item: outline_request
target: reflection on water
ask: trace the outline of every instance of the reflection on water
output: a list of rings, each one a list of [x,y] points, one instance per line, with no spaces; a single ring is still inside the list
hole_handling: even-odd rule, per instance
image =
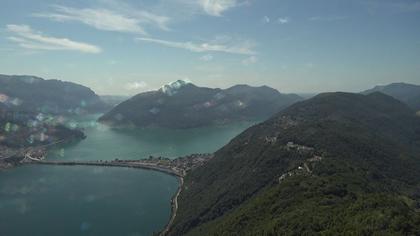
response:
[[[73,166],[33,166],[21,167],[0,172],[0,235],[14,236],[75,235],[149,235],[163,228],[170,216],[170,199],[177,189],[178,185],[177,179],[171,176],[156,172],[144,170],[124,168]],[[91,116],[83,120],[72,121],[71,126],[84,128],[87,138],[81,141],[57,147],[49,152],[47,159],[83,160],[128,159],[144,158],[150,155],[158,156],[175,157],[195,153],[213,152],[225,144],[233,137],[253,123],[247,122],[222,126],[183,130],[159,129],[161,128],[115,130],[96,123]]]
[[[156,172],[126,168],[43,166],[25,166],[14,169],[0,172],[0,235],[12,236],[17,235],[94,235],[149,235],[165,226],[170,214],[170,198],[177,190],[177,179],[171,176]]]
[[[86,139],[77,143],[69,144],[52,149],[49,153],[48,158],[53,159],[65,158],[67,160],[111,160],[116,158],[121,159],[137,159],[146,158],[150,155],[157,156],[163,156],[172,158],[195,153],[209,153],[215,151],[230,141],[230,139],[238,134],[256,122],[242,122],[228,125],[199,128],[192,129],[178,130],[159,128],[127,129],[112,129],[106,126],[89,121],[79,122],[79,126],[83,127],[87,137]]]

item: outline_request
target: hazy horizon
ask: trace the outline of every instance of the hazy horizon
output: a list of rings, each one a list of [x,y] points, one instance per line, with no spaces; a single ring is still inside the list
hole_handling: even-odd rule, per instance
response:
[[[0,11],[0,70],[0,74],[24,74],[79,83],[88,86],[100,95],[131,95],[159,88],[163,84],[180,79],[188,79],[198,86],[226,88],[236,84],[248,84],[254,86],[268,85],[284,93],[316,93],[332,91],[359,92],[376,86],[397,82],[418,84],[420,76],[420,32],[416,23],[420,21],[420,2],[413,0],[383,1],[375,0],[359,0],[346,3],[329,0],[315,2],[236,0],[212,1],[175,0],[141,1],[90,0],[86,1],[52,0],[40,2],[17,0],[5,0]]]
[[[84,236],[149,235],[170,236],[265,235],[420,235],[420,27],[420,0],[90,0],[0,0],[0,235]]]

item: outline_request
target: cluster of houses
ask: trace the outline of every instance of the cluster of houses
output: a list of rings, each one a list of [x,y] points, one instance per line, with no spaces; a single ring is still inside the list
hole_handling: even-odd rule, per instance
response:
[[[300,153],[305,154],[310,153],[314,151],[314,148],[305,146],[303,145],[296,144],[293,142],[288,142],[286,145],[287,150],[292,151],[292,150],[297,151]]]
[[[124,161],[122,159],[121,162],[135,162],[143,165],[147,165],[162,168],[169,169],[178,174],[182,176],[186,174],[190,170],[194,169],[205,164],[209,160],[213,157],[213,154],[194,154],[182,157],[174,159],[159,157],[149,156],[149,158],[140,160]],[[116,162],[121,161],[116,159]]]
[[[277,120],[275,125],[278,127],[283,128],[281,129],[286,129],[297,126],[298,124],[298,122],[290,117],[288,116],[282,116],[281,118]]]
[[[312,166],[312,170],[313,168],[313,163],[321,161],[323,158],[322,156],[315,154],[315,150],[314,148],[301,145],[293,143],[294,142],[288,142],[286,145],[286,149],[296,151],[303,154],[307,154],[311,155],[311,158],[307,159],[301,164],[296,168],[283,174],[278,178],[278,182],[280,183],[288,177],[290,177],[296,175],[308,175],[312,174],[312,171],[310,166]]]
[[[191,155],[177,158],[171,161],[171,165],[180,169],[187,171],[191,170],[203,165],[209,160],[213,157],[213,154],[193,154]]]
[[[25,162],[30,162],[43,160],[45,157],[46,153],[46,149],[42,147],[17,148],[11,148],[4,146],[0,146],[0,169],[10,168]]]

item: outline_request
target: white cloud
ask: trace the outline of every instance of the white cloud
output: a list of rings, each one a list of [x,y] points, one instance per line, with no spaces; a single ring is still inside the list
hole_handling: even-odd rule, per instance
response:
[[[6,30],[16,35],[8,38],[10,40],[17,43],[21,47],[29,49],[42,50],[69,50],[78,51],[86,53],[99,53],[103,50],[97,46],[85,43],[73,41],[69,39],[65,38],[58,38],[46,36],[39,32],[32,30],[30,26],[26,25],[20,25],[8,24]]]
[[[119,5],[124,7],[112,10],[106,9],[102,9],[86,8],[80,9],[57,5],[53,7],[55,12],[49,13],[43,13],[33,14],[37,17],[47,18],[55,21],[62,22],[73,21],[85,24],[100,30],[118,32],[131,33],[147,35],[147,34],[143,26],[148,25],[156,26],[164,30],[168,29],[167,25],[170,19],[168,17],[156,15],[147,11],[136,10],[124,5]]]
[[[178,11],[183,10],[183,14],[191,15],[200,14],[204,14],[212,16],[220,17],[227,11],[234,8],[245,5],[249,4],[249,0],[163,0],[163,7],[171,6],[173,8],[172,11]]]
[[[226,39],[222,40],[225,42],[221,42],[219,39],[212,42],[197,43],[189,42],[182,42],[170,41],[153,38],[137,38],[138,41],[148,42],[158,44],[169,47],[178,48],[188,50],[194,52],[200,53],[205,52],[220,52],[234,54],[250,55],[254,55],[257,53],[253,50],[254,44],[248,41],[244,41],[234,42],[226,42]]]
[[[237,6],[238,4],[236,0],[198,0],[198,2],[199,4],[206,13],[213,16],[221,16],[221,14],[225,11],[229,9]]]
[[[207,54],[200,57],[201,62],[202,61],[209,61],[213,60],[213,56],[211,54]]]
[[[258,62],[258,58],[255,56],[251,56],[247,58],[246,57],[243,61],[242,59],[242,64],[245,65],[249,65],[254,64]]]
[[[142,81],[138,81],[134,82],[131,82],[126,84],[125,87],[128,90],[136,90],[146,88],[148,86],[146,82]]]
[[[271,20],[270,19],[268,16],[264,16],[262,19],[262,21],[265,25],[266,24],[270,23]]]
[[[286,24],[290,22],[290,19],[287,17],[282,17],[278,18],[277,22],[280,24]]]

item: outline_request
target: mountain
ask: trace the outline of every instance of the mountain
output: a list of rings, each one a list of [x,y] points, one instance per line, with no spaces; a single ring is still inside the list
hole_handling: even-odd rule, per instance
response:
[[[108,106],[100,100],[99,96],[94,93],[91,89],[78,84],[56,80],[45,80],[41,78],[32,76],[0,75],[0,102],[14,110],[19,111],[26,111],[47,113],[54,114],[75,114],[97,112],[104,111]]]
[[[394,83],[389,85],[381,86],[377,86],[372,89],[362,92],[364,94],[369,94],[373,92],[381,92],[388,95],[393,97],[405,103],[417,111],[420,111],[420,85],[416,85],[404,83]]]
[[[0,156],[3,156],[4,149],[13,149],[29,147],[34,147],[42,145],[54,143],[60,140],[66,140],[68,141],[86,138],[83,132],[77,129],[73,129],[66,126],[62,123],[60,117],[54,118],[50,116],[46,116],[35,113],[24,111],[17,111],[8,107],[0,102]]]
[[[100,118],[99,121],[105,123],[115,126],[125,126],[129,125],[142,127],[153,126],[176,128],[185,128],[196,127],[214,124],[221,124],[234,121],[266,118],[280,110],[297,101],[302,100],[298,95],[280,94],[277,90],[265,86],[259,87],[253,87],[246,85],[237,85],[227,89],[198,87],[191,83],[179,80],[175,82],[165,85],[158,90],[139,94],[120,104],[115,107],[109,112]]]
[[[411,109],[401,102],[380,92],[367,95],[344,93],[325,93],[295,104],[278,113],[268,120],[245,131],[215,153],[213,158],[205,165],[187,173],[178,201],[178,211],[168,235],[353,235],[420,235],[420,118],[414,115]]]
[[[111,107],[113,107],[130,98],[127,96],[109,95],[101,95],[100,98],[103,102],[107,104]]]
[[[20,111],[14,111],[0,103],[0,170],[7,168],[11,168],[27,161],[28,156],[34,158],[44,158],[47,154],[47,150],[48,146],[59,143],[76,141],[85,138],[84,133],[80,130],[67,127],[56,120],[51,120],[50,117],[43,119],[43,116],[37,115],[33,113],[29,113]]]

